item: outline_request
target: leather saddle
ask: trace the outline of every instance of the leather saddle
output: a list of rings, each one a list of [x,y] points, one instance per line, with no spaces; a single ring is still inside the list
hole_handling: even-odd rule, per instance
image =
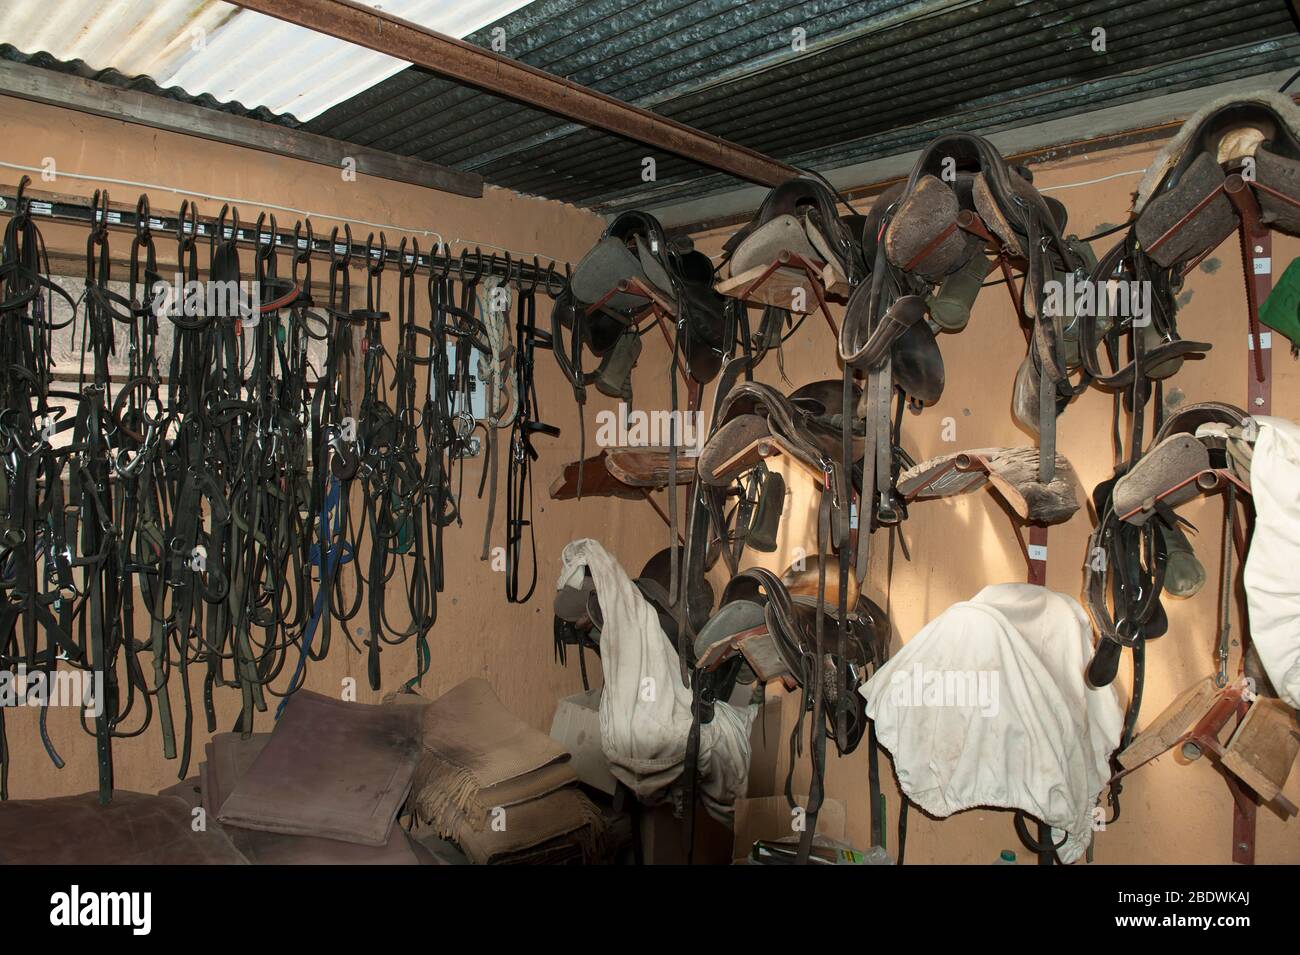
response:
[[[1191,404],[1165,420],[1148,449],[1130,466],[1122,467],[1093,491],[1093,503],[1099,522],[1089,541],[1089,558],[1085,564],[1084,590],[1089,611],[1100,637],[1087,675],[1094,686],[1108,685],[1115,678],[1122,649],[1162,635],[1169,625],[1160,597],[1162,589],[1177,596],[1191,596],[1203,585],[1206,575],[1185,537],[1174,509],[1204,491],[1203,476],[1213,469],[1239,470],[1228,447],[1232,436],[1248,428],[1250,419],[1240,408],[1217,402]],[[1174,576],[1166,585],[1172,562]]]
[[[828,734],[842,755],[853,752],[866,730],[865,701],[856,690],[867,677],[867,668],[880,662],[890,632],[884,611],[859,593],[846,614],[843,647],[839,646],[840,622],[828,598],[822,610],[821,631],[822,655],[819,661],[817,651],[818,610],[816,594],[792,593],[781,578],[760,567],[742,571],[727,584],[718,610],[699,632],[695,642],[696,668],[705,672],[726,671],[729,684],[757,679],[763,683],[780,678],[790,690],[802,688],[808,710],[816,681],[821,680]],[[723,699],[730,693],[730,686],[715,687],[716,698]]]
[[[1100,327],[1097,318],[1086,314],[1079,321],[1081,361],[1089,377],[1103,388],[1133,388],[1127,399],[1130,409],[1139,408],[1151,392],[1148,383],[1170,377],[1186,359],[1208,352],[1211,344],[1180,339],[1176,326],[1177,297],[1186,271],[1236,230],[1241,220],[1237,202],[1258,204],[1261,224],[1292,234],[1300,234],[1300,112],[1286,95],[1263,92],[1219,98],[1194,114],[1158,155],[1139,185],[1133,207],[1134,225],[1098,262],[1090,275],[1094,286],[1115,279],[1150,287],[1150,320],[1141,324],[1116,317],[1109,327]],[[1128,361],[1120,361],[1119,335],[1129,334]],[[1236,202],[1228,189],[1230,184],[1241,196]],[[1097,350],[1104,347],[1109,360],[1103,361]]]
[[[794,253],[813,263],[833,263],[850,284],[860,281],[866,270],[857,238],[861,228],[862,216],[852,213],[842,216],[837,212],[837,197],[822,181],[811,177],[797,177],[779,185],[769,192],[753,219],[724,243],[723,251],[729,274],[735,276],[777,260],[783,252]]]
[[[1134,206],[1136,235],[1147,255],[1161,267],[1174,267],[1212,250],[1236,229],[1240,216],[1224,188],[1228,176],[1237,173],[1258,199],[1263,224],[1290,234],[1300,234],[1300,111],[1286,95],[1263,92],[1217,100],[1189,118],[1173,141],[1162,150],[1140,187]]]
[[[694,249],[688,238],[670,243],[659,222],[649,214],[630,210],[613,219],[600,239],[575,267],[554,312],[553,335],[568,327],[573,343],[569,349],[555,348],[562,369],[575,384],[586,375],[581,371],[580,348],[585,343],[598,357],[612,353],[620,343],[639,353],[639,344],[626,343],[630,336],[635,341],[635,326],[652,304],[640,290],[648,291],[665,304],[677,318],[678,344],[690,376],[703,385],[715,378],[724,357],[730,354],[735,335],[734,317],[725,300],[712,289],[714,275],[711,260]],[[602,391],[624,397],[631,389],[625,380],[636,360],[616,361],[619,376],[612,375],[607,362],[595,377]]]
[[[713,290],[713,267],[708,257],[695,250],[689,238],[670,244],[658,220],[645,213],[633,211],[620,214],[611,222],[594,248],[580,261],[556,301],[551,318],[551,346],[563,374],[569,379],[579,411],[580,459],[585,459],[585,429],[581,422],[588,386],[594,383],[602,393],[630,403],[632,396],[631,374],[641,350],[638,322],[658,304],[676,318],[675,355],[679,355],[688,375],[700,386],[712,381],[734,349],[743,304],[723,298]],[[584,344],[602,359],[595,372],[584,371],[582,355]],[[670,377],[674,412],[678,408],[676,375]],[[570,330],[567,347],[562,331]],[[578,484],[580,495],[582,471],[579,467]]]
[[[985,254],[987,233],[1011,260],[1024,262],[1029,293],[1025,303],[1027,317],[1035,324],[1035,341],[1017,378],[1017,416],[1038,432],[1037,383],[1045,363],[1058,387],[1056,415],[1075,392],[1068,382],[1069,371],[1079,363],[1062,359],[1069,330],[1045,314],[1042,290],[1045,281],[1084,268],[1087,248],[1063,238],[1067,217],[1063,203],[1037,192],[1028,168],[1009,165],[990,141],[974,134],[954,133],[937,137],[920,153],[907,181],[881,194],[867,216],[862,240],[865,253],[881,268],[887,264],[902,275],[897,291],[923,298],[926,321],[943,330],[960,331],[968,321],[972,304],[992,265]],[[900,314],[886,291],[872,285],[859,287],[854,296],[873,301],[850,302],[849,311],[862,310],[861,317],[847,316],[841,338],[841,355],[848,361],[865,350],[873,335],[888,341],[889,324],[911,320],[917,329],[908,334],[920,339],[920,319],[911,319],[919,306],[909,302]],[[927,389],[912,383],[914,397],[933,401],[942,388],[942,366],[918,340],[903,349],[903,355],[921,354],[936,367],[924,380],[934,398],[924,397]],[[895,377],[910,373],[902,361]],[[906,390],[909,382],[901,376],[898,383]]]
[[[722,488],[761,462],[765,450],[776,448],[796,459],[807,467],[838,481],[835,463],[839,454],[839,436],[811,413],[811,398],[794,401],[769,385],[743,381],[737,383],[718,404],[717,423],[697,460],[697,473],[704,484]]]
[[[894,267],[918,275],[933,285],[959,270],[984,249],[986,240],[958,224],[963,210],[977,216],[1014,257],[1023,258],[1031,253],[1034,240],[1045,233],[1061,234],[1066,222],[1065,208],[1059,201],[1043,196],[1034,188],[1029,170],[1011,167],[989,141],[975,134],[953,133],[937,137],[921,152],[905,184],[880,196],[867,217],[867,225],[879,227],[892,208],[883,232],[885,256]],[[877,245],[875,236],[863,233],[864,247]]]

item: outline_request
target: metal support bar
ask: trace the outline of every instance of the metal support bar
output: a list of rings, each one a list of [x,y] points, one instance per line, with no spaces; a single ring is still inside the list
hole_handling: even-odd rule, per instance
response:
[[[1224,190],[1240,215],[1239,236],[1247,298],[1249,327],[1248,388],[1248,412],[1253,415],[1271,413],[1271,347],[1259,320],[1259,308],[1272,290],[1271,232],[1260,220],[1259,202],[1251,187],[1260,188],[1275,196],[1276,192],[1253,181],[1247,182],[1238,173],[1226,179]],[[1233,800],[1233,834],[1232,857],[1235,864],[1254,865],[1258,801],[1255,795],[1229,772],[1225,778]],[[1244,622],[1241,644],[1243,666],[1250,639],[1249,617]],[[1249,706],[1243,699],[1236,709],[1239,726]],[[1290,205],[1297,205],[1290,197],[1282,196]],[[1235,506],[1229,497],[1229,506]]]
[[[348,0],[233,0],[233,4],[410,62],[439,75],[587,126],[662,150],[755,183],[774,187],[798,174],[794,168],[758,152],[469,43],[436,32],[383,11]]]
[[[1250,355],[1254,373],[1249,385],[1250,396],[1249,413],[1254,414],[1267,414],[1271,401],[1270,389],[1271,366],[1267,372],[1264,365],[1267,350],[1262,347],[1262,337],[1258,314],[1259,307],[1271,288],[1271,240],[1268,228],[1261,223],[1259,205],[1245,180],[1237,173],[1226,178],[1223,190],[1231,201],[1240,218],[1239,233],[1247,299]]]
[[[1208,468],[1161,490],[1146,501],[1127,512],[1118,516],[1121,521],[1127,521],[1132,517],[1145,511],[1154,509],[1155,505],[1172,494],[1194,483],[1203,492],[1210,492],[1230,484],[1234,485],[1246,494],[1250,494],[1250,488],[1227,469],[1215,468]]]

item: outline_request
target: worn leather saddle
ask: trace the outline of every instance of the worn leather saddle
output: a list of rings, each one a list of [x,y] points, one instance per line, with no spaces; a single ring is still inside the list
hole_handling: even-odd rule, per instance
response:
[[[1205,490],[1199,478],[1213,468],[1236,469],[1229,451],[1229,435],[1247,428],[1249,417],[1240,409],[1218,401],[1190,405],[1167,418],[1148,448],[1132,465],[1123,466],[1094,490],[1093,503],[1099,521],[1089,541],[1089,558],[1085,563],[1084,588],[1088,609],[1100,637],[1087,675],[1094,686],[1108,685],[1115,678],[1122,649],[1162,635],[1169,627],[1160,592],[1189,597],[1203,585],[1206,575],[1185,537],[1174,509]],[[1165,586],[1172,565],[1173,579]]]
[[[1068,374],[1079,363],[1062,357],[1069,349],[1068,317],[1045,315],[1044,282],[1074,272],[1085,275],[1086,249],[1064,237],[1067,218],[1064,204],[1037,191],[1028,168],[1009,165],[989,141],[975,134],[957,133],[937,137],[922,151],[907,181],[880,195],[867,216],[863,237],[864,252],[880,266],[887,264],[903,276],[896,291],[924,298],[927,320],[937,328],[957,332],[968,322],[972,305],[991,266],[981,228],[995,239],[1005,256],[1024,265],[1026,277],[1025,313],[1034,326],[1034,343],[1017,379],[1016,413],[1034,431],[1039,431],[1038,380],[1045,365],[1057,389],[1057,415],[1078,389],[1069,384]],[[882,334],[887,323],[881,313],[894,317],[888,291],[865,285],[854,294],[875,301],[858,303],[864,317],[846,321],[841,340],[841,354],[847,361],[871,334]],[[930,376],[936,390],[942,390],[942,377]],[[864,319],[875,320],[868,332],[861,327]]]
[[[839,436],[813,418],[807,399],[796,403],[773,387],[762,383],[741,381],[737,383],[722,399],[718,407],[718,422],[702,450],[697,463],[697,473],[704,484],[722,488],[759,463],[768,448],[775,448],[795,458],[813,471],[825,473],[839,487],[838,471],[835,465],[839,452]]]
[[[1136,235],[1147,255],[1160,266],[1171,267],[1212,250],[1238,227],[1238,210],[1224,189],[1227,176],[1237,173],[1258,199],[1263,224],[1290,234],[1300,234],[1300,109],[1284,94],[1261,92],[1245,96],[1237,95],[1212,102],[1188,119],[1176,137],[1161,152],[1140,185],[1134,206]]]
[[[1042,196],[1034,187],[1027,169],[1011,167],[989,141],[975,134],[953,133],[937,137],[924,148],[905,183],[881,195],[867,217],[867,226],[879,226],[891,210],[883,234],[886,257],[894,267],[920,276],[933,284],[958,271],[985,248],[985,240],[957,224],[962,211],[976,214],[1013,255],[1023,258],[1032,253],[1034,240],[1049,232],[1059,235],[1066,222],[1065,207],[1057,200]],[[864,247],[876,245],[875,237],[864,233]]]
[[[797,254],[810,262],[833,263],[852,285],[861,280],[866,268],[857,237],[861,229],[862,217],[852,212],[842,216],[837,211],[837,198],[830,188],[817,178],[798,177],[781,184],[769,192],[752,220],[732,236],[723,246],[724,259],[731,276],[737,276],[755,267],[771,264],[784,252]]]
[[[783,680],[789,689],[802,688],[806,710],[811,708],[812,695],[819,680],[825,705],[827,737],[835,742],[840,754],[852,753],[866,730],[865,703],[857,689],[868,675],[868,667],[878,663],[888,642],[889,627],[883,610],[859,593],[846,614],[843,646],[839,643],[840,629],[837,613],[828,600],[822,608],[820,634],[816,594],[792,594],[780,577],[762,568],[750,568],[733,577],[724,591],[719,609],[699,632],[695,642],[696,668],[711,672],[734,665],[733,682]],[[717,689],[717,699],[726,698],[729,688]],[[819,638],[822,652],[819,660],[817,649]]]
[[[594,383],[605,394],[630,399],[630,374],[641,348],[636,325],[653,304],[646,291],[663,303],[676,317],[678,347],[691,377],[703,385],[711,381],[732,349],[735,336],[735,310],[713,290],[713,263],[694,248],[689,239],[669,241],[658,221],[646,212],[630,211],[615,217],[594,247],[579,262],[557,301],[551,317],[556,356],[580,403],[585,399],[585,386]],[[595,372],[584,372],[581,357],[584,346],[603,360]],[[571,335],[568,347],[563,346],[565,329]]]

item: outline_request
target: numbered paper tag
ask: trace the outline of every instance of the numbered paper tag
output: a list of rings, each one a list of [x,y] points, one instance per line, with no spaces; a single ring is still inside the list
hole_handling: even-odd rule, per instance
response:
[[[1261,332],[1259,337],[1261,350],[1271,350],[1271,332]],[[1248,348],[1253,351],[1255,347],[1254,341],[1254,336],[1248,334]]]
[[[1271,275],[1271,257],[1257,257],[1253,259],[1253,270],[1256,275]]]
[[[1048,557],[1048,549],[1046,545],[1030,544],[1027,548],[1028,555],[1031,560],[1040,561],[1046,561]]]
[[[858,510],[856,502],[851,502],[849,521],[850,529],[858,529]]]

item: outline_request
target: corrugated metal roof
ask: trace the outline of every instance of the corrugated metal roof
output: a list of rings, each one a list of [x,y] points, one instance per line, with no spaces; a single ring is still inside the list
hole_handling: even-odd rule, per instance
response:
[[[291,117],[281,116],[261,107],[251,109],[238,102],[223,102],[208,94],[192,94],[178,86],[162,87],[151,77],[144,75],[128,75],[114,68],[95,70],[82,60],[64,61],[57,59],[47,52],[27,54],[6,43],[0,43],[0,59],[82,77],[120,88],[135,90],[166,98],[280,125],[297,126],[297,122]]]
[[[798,165],[825,171],[912,150],[943,128],[988,132],[1076,115],[1144,98],[1282,70],[1300,64],[1300,44],[1286,0],[922,0],[540,0],[520,6],[520,0],[385,0],[384,9],[487,47],[503,36],[506,55]],[[142,89],[153,82],[137,72],[186,87],[200,104],[248,113],[260,104],[305,115],[365,86],[303,125],[312,132],[481,174],[490,183],[607,212],[732,189],[737,181],[697,165],[400,64],[391,58],[214,0],[64,0],[51,14],[47,0],[6,0],[0,38],[89,63],[58,67],[81,72],[114,66],[97,78]],[[657,180],[642,181],[642,158],[656,156]],[[293,126],[297,120],[262,109],[251,114]],[[1094,29],[1105,29],[1105,51],[1094,50]],[[514,11],[487,24],[494,8]],[[160,93],[186,99],[184,91],[170,88]]]
[[[913,148],[942,127],[985,131],[1080,113],[1159,93],[1207,86],[1231,77],[1276,71],[1300,62],[1300,44],[1284,0],[1248,0],[1227,5],[1218,0],[858,0],[698,0],[538,0],[501,20],[511,57],[796,164],[828,169]],[[306,125],[311,131],[480,173],[490,183],[607,211],[734,186],[734,181],[676,157],[658,155],[656,183],[640,180],[646,148],[453,83],[413,67],[336,106]],[[1106,30],[1105,52],[1092,49],[1095,27]],[[806,30],[806,50],[794,50],[795,29]],[[486,45],[486,29],[466,38]]]
[[[82,61],[92,70],[113,69],[128,75],[147,75],[163,87],[182,87],[195,97],[206,93],[219,101],[233,101],[306,120],[410,66],[403,61],[219,0],[56,0],[4,0],[0,26],[0,40],[30,53],[42,51],[61,61]],[[462,37],[527,4],[525,0],[363,0],[388,12],[449,35]]]

